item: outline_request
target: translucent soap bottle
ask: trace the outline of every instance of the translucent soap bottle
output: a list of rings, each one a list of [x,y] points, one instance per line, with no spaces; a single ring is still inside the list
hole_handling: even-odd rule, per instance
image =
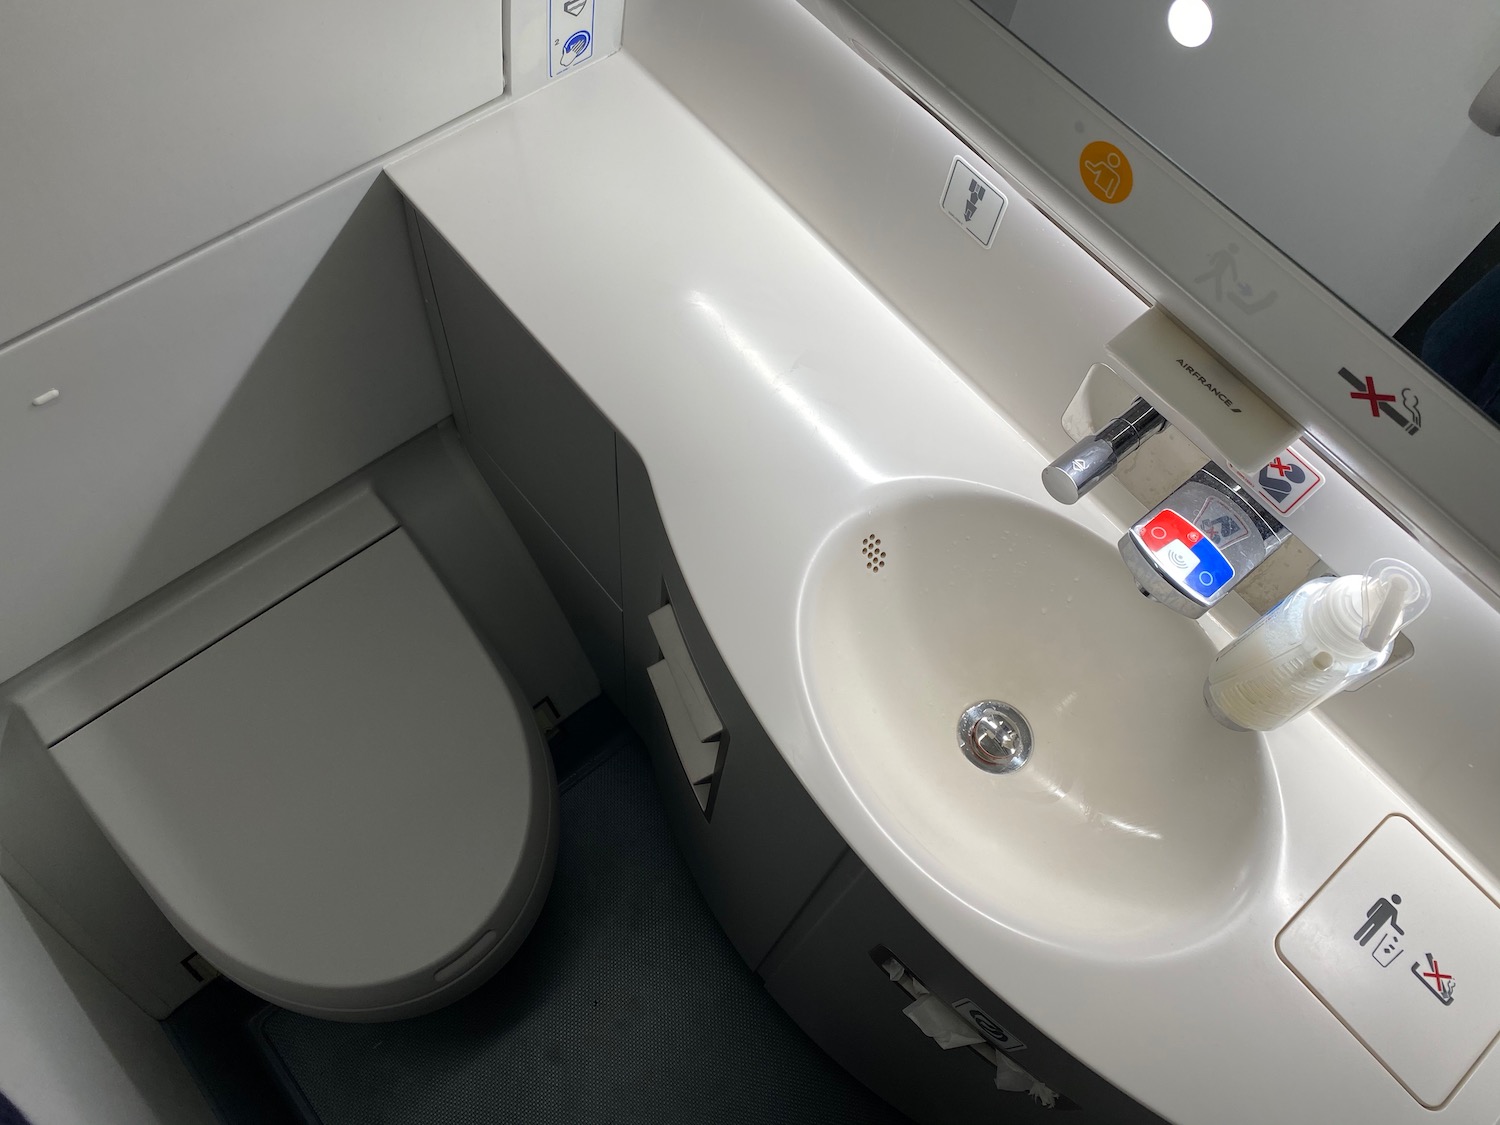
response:
[[[1363,575],[1316,578],[1296,590],[1221,652],[1210,666],[1203,692],[1210,711],[1218,721],[1232,729],[1262,731],[1273,730],[1374,672],[1388,659],[1396,634],[1427,607],[1431,589],[1420,573],[1400,560],[1380,559]]]

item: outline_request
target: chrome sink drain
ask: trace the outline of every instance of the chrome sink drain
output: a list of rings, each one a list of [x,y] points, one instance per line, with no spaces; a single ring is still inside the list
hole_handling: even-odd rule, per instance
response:
[[[1004,773],[1015,771],[1026,763],[1031,753],[1033,741],[1032,731],[1023,715],[1009,704],[994,700],[985,700],[970,706],[960,717],[957,730],[960,747],[972,763],[989,772]]]

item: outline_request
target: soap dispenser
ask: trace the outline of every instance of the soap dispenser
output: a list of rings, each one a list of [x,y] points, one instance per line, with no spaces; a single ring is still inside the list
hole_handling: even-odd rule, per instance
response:
[[[1427,607],[1431,589],[1420,573],[1400,560],[1380,559],[1363,575],[1315,578],[1293,592],[1219,654],[1209,668],[1203,695],[1210,711],[1219,722],[1235,730],[1264,731],[1275,729],[1340,691],[1367,678],[1388,660],[1396,634]]]

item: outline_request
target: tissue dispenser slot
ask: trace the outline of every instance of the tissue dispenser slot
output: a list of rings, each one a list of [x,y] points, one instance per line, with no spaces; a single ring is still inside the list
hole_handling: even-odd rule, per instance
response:
[[[647,674],[684,773],[702,810],[708,812],[724,740],[723,726],[692,661],[671,606],[665,605],[647,617],[664,658],[647,668]]]
[[[688,651],[672,606],[668,603],[652,613],[647,618],[667,666],[671,673],[698,742],[708,742],[720,737],[723,727]]]
[[[987,1030],[982,1030],[966,1013],[979,1010],[970,1000],[961,1000],[950,1005],[936,996],[886,947],[878,946],[870,951],[870,957],[880,970],[913,1001],[902,1010],[904,1015],[943,1050],[967,1047],[995,1071],[995,1085],[998,1091],[1029,1094],[1032,1100],[1047,1109],[1077,1110],[1079,1105],[1038,1080],[1009,1056],[1026,1046],[987,1016],[983,1016]]]

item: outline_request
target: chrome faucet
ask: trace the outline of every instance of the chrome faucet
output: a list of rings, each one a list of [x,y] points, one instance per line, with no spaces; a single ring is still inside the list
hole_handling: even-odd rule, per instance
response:
[[[1187,617],[1199,618],[1285,542],[1291,533],[1224,469],[1210,461],[1132,526],[1117,546],[1141,593]],[[1122,415],[1105,425],[1096,435],[1082,440],[1042,471],[1044,487],[1058,501],[1072,504],[1115,470],[1121,459],[1168,424],[1146,400],[1137,398]]]
[[[1059,502],[1072,505],[1114,471],[1121,461],[1147,439],[1166,428],[1167,420],[1142,398],[1137,398],[1119,417],[1109,422],[1096,434],[1080,441],[1042,471],[1044,488]]]

